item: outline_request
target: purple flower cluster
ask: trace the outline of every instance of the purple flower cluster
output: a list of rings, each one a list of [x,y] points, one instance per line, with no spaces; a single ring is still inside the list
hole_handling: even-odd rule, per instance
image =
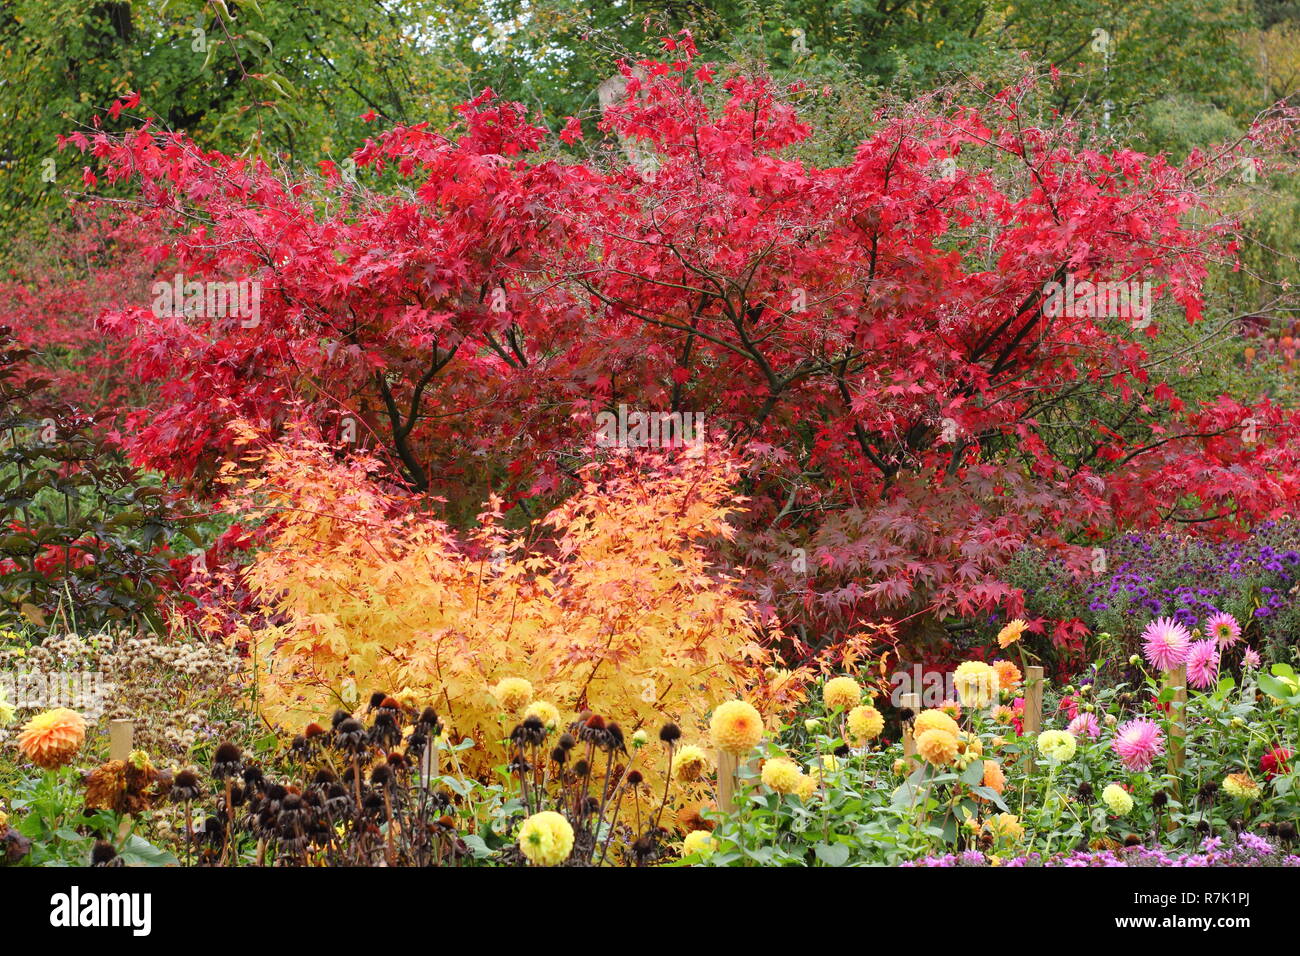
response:
[[[1229,844],[1217,837],[1207,838],[1198,850],[1184,853],[1138,846],[1116,850],[1080,851],[1045,858],[1036,853],[1000,861],[1000,865],[1010,867],[1177,867],[1189,868],[1210,867],[1246,867],[1269,866],[1300,867],[1300,856],[1289,852],[1262,837],[1244,831]],[[963,867],[992,865],[980,851],[969,850],[961,853],[940,855],[902,864],[906,867]]]
[[[1244,625],[1253,620],[1255,634],[1288,633],[1300,619],[1300,604],[1291,592],[1300,580],[1300,523],[1285,521],[1260,525],[1242,542],[1213,542],[1172,534],[1126,534],[1105,546],[1107,571],[1079,582],[1057,565],[1014,582],[1025,588],[1029,610],[1056,618],[1068,611],[1081,615],[1093,630],[1135,636],[1153,619],[1168,617],[1188,629],[1201,628],[1218,612],[1230,612]]]

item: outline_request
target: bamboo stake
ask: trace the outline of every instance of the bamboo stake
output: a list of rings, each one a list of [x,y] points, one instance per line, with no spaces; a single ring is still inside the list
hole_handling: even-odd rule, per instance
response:
[[[428,790],[433,777],[440,775],[440,754],[436,739],[430,739],[426,745],[421,755],[419,778],[419,782],[421,790]]]
[[[1031,770],[1035,764],[1034,751],[1036,739],[1042,728],[1042,700],[1044,681],[1044,674],[1042,666],[1026,666],[1026,676],[1023,721],[1022,723],[1024,735],[1028,740],[1028,765]]]
[[[1185,663],[1167,672],[1165,676],[1165,688],[1173,690],[1173,696],[1170,702],[1170,724],[1167,765],[1169,774],[1174,777],[1174,790],[1178,790],[1179,782],[1177,778],[1183,766],[1185,755],[1185,712],[1187,700],[1186,681],[1186,668]]]
[[[737,786],[737,775],[739,764],[737,756],[726,751],[720,749],[716,751],[717,769],[717,800],[719,811],[726,813],[733,812],[736,808],[735,798]]]
[[[921,710],[921,700],[918,693],[903,694],[900,699],[900,707],[913,711],[913,718],[903,722],[902,731],[902,739],[904,758],[909,773],[915,763],[916,743],[912,733],[912,728],[915,715]]]
[[[115,719],[110,721],[109,727],[110,743],[110,760],[116,760],[127,761],[133,748],[133,740],[134,722],[128,719]]]
[[[112,719],[109,724],[110,748],[110,760],[127,762],[133,749],[134,721],[127,719]],[[131,818],[128,814],[123,816],[117,834],[119,842],[123,841],[129,833],[132,825]]]

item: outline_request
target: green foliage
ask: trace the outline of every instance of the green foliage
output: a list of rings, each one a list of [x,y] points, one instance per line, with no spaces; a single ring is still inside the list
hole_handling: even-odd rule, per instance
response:
[[[156,481],[125,465],[97,434],[90,419],[50,405],[42,394],[44,382],[25,376],[23,363],[30,353],[0,340],[0,523],[0,627],[25,621],[42,625],[61,615],[67,628],[97,629],[109,621],[136,620],[160,624],[158,602],[170,576],[168,543],[175,528],[164,490]]]
[[[95,841],[100,840],[113,844],[123,865],[146,866],[175,866],[178,861],[171,853],[159,848],[134,832],[134,826],[124,830],[124,818],[119,814],[103,810],[87,810],[84,806],[84,796],[77,773],[69,767],[22,779],[10,801],[11,822],[22,835],[31,841],[30,853],[20,861],[20,865],[37,866],[88,866]]]

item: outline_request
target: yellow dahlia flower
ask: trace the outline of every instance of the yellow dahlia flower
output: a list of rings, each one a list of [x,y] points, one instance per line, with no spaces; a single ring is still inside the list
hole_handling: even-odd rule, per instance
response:
[[[16,708],[8,702],[3,688],[0,686],[0,727],[7,726],[14,718],[16,712]]]
[[[826,707],[831,710],[851,708],[859,703],[862,693],[861,688],[857,682],[850,677],[840,676],[827,681],[823,688],[823,700]]]
[[[25,757],[43,768],[54,768],[68,763],[84,742],[86,730],[85,720],[78,714],[66,708],[57,708],[35,716],[23,726],[18,737],[18,746]]]
[[[722,704],[715,709],[710,721],[710,731],[713,742],[720,750],[736,755],[745,753],[757,745],[762,737],[764,726],[760,713],[748,702],[737,700]]]
[[[1116,783],[1111,783],[1104,788],[1101,795],[1102,801],[1113,814],[1118,817],[1126,816],[1133,809],[1134,803],[1132,797],[1123,787]]]
[[[1259,797],[1261,791],[1258,785],[1247,773],[1233,773],[1224,778],[1223,789],[1233,797],[1245,800],[1253,800]]]
[[[785,758],[771,758],[762,765],[761,778],[764,785],[777,793],[788,794],[796,792],[804,774],[801,768],[795,762]]]
[[[839,758],[833,754],[825,754],[821,756],[821,770],[832,774],[841,768],[841,762]]]
[[[1058,730],[1047,730],[1039,734],[1037,740],[1037,747],[1042,755],[1059,763],[1068,762],[1075,755],[1077,748],[1077,741],[1074,735],[1068,731]]]
[[[716,849],[716,841],[710,832],[705,830],[693,830],[687,834],[683,840],[682,849],[683,856],[697,855],[704,857],[711,855]]]
[[[678,749],[672,759],[672,773],[675,778],[683,782],[691,782],[698,781],[707,772],[709,765],[709,760],[705,752],[699,747],[692,745],[687,745]]]
[[[557,708],[548,702],[544,701],[535,701],[527,706],[524,715],[525,719],[529,717],[536,717],[542,722],[548,732],[556,729],[560,724],[561,716]]]
[[[542,866],[554,866],[562,863],[570,856],[574,841],[574,832],[568,820],[559,813],[552,811],[542,811],[527,818],[520,827],[518,842],[521,851],[532,864]]]
[[[939,710],[923,710],[914,720],[912,732],[914,738],[919,738],[925,731],[933,729],[943,730],[955,738],[960,732],[960,728],[953,718]]]
[[[945,766],[952,763],[956,759],[958,752],[958,741],[956,736],[941,729],[929,729],[916,738],[917,753],[929,763],[936,766]]]
[[[815,794],[819,783],[819,777],[815,774],[807,774],[802,777],[796,790],[796,795],[805,803],[810,802]]]
[[[958,666],[954,674],[954,684],[960,701],[964,706],[978,708],[987,707],[995,700],[999,684],[999,678],[993,667],[981,661],[967,661]]]
[[[1027,623],[1021,619],[1015,619],[1003,627],[999,632],[997,636],[997,640],[999,647],[1003,649],[1020,640],[1027,627]]]
[[[526,679],[515,677],[509,677],[503,679],[492,688],[491,693],[505,710],[514,713],[526,705],[533,697],[534,692],[532,684]]]
[[[847,727],[849,734],[856,742],[861,743],[872,740],[880,736],[884,727],[884,717],[873,705],[860,705],[851,709],[847,716]]]
[[[984,829],[996,839],[1017,840],[1023,836],[1024,830],[1016,815],[1009,813],[1001,813],[986,821]]]

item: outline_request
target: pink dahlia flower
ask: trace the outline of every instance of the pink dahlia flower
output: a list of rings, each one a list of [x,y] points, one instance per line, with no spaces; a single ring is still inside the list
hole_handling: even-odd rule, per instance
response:
[[[1163,736],[1159,728],[1154,722],[1144,719],[1134,719],[1120,726],[1112,744],[1113,749],[1128,770],[1138,772],[1147,770],[1156,758],[1164,753]]]
[[[1142,635],[1144,653],[1149,663],[1161,671],[1168,671],[1185,663],[1191,639],[1189,631],[1180,623],[1170,618],[1160,618],[1148,625]]]
[[[1204,689],[1212,685],[1217,678],[1219,666],[1219,647],[1215,640],[1207,639],[1192,643],[1187,654],[1187,681],[1193,688]]]
[[[1077,714],[1067,727],[1068,731],[1078,737],[1086,736],[1092,738],[1100,736],[1100,725],[1095,715],[1088,712],[1082,712]]]
[[[1215,641],[1222,648],[1229,648],[1241,639],[1241,627],[1233,615],[1226,612],[1217,612],[1208,619],[1205,624],[1207,636]]]
[[[1247,647],[1243,654],[1242,667],[1258,669],[1261,665],[1261,659],[1259,653],[1252,648]]]

